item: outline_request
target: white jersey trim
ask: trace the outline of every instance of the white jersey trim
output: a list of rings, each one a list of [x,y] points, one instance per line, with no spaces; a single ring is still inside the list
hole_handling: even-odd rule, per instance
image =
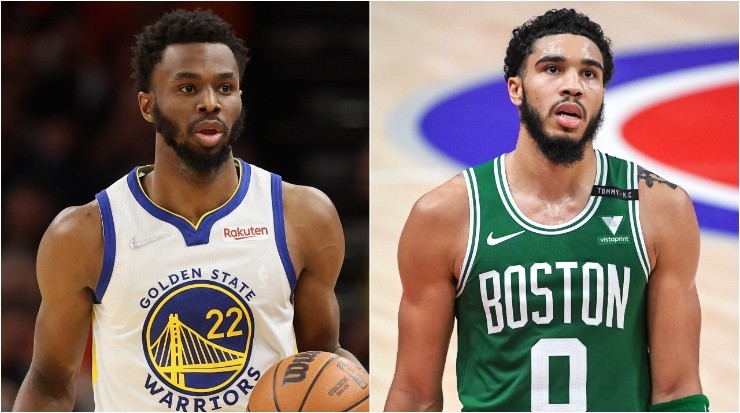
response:
[[[593,216],[598,209],[601,201],[601,197],[591,196],[587,204],[581,212],[575,217],[566,223],[555,225],[548,225],[540,224],[526,217],[517,206],[510,191],[506,175],[505,160],[505,154],[497,158],[494,162],[494,173],[499,194],[508,213],[523,229],[542,235],[558,235],[570,232],[579,228],[588,222]],[[608,173],[608,164],[603,154],[599,150],[594,150],[596,157],[596,172],[594,181],[594,185],[604,185],[606,181]]]
[[[473,167],[463,171],[468,192],[469,208],[469,233],[468,242],[458,281],[456,297],[459,297],[463,292],[473,266],[478,248],[479,237],[480,233],[480,203],[476,177]]]
[[[649,276],[651,270],[646,247],[641,225],[639,205],[639,195],[638,200],[628,201],[628,209],[632,220],[631,224],[631,228],[637,255],[647,280]],[[638,166],[633,162],[628,161],[627,188],[630,189],[639,190]]]

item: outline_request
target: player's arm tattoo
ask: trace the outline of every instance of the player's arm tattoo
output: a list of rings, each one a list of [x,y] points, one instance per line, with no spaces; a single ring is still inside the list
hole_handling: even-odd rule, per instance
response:
[[[666,180],[654,173],[638,165],[638,180],[642,179],[645,180],[646,184],[648,188],[652,188],[654,184],[658,183],[659,184],[665,184],[672,189],[676,189],[677,185],[670,182]]]

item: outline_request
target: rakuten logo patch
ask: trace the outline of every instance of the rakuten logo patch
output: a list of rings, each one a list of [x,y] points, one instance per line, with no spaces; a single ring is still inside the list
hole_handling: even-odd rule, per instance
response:
[[[233,228],[227,227],[223,228],[223,240],[226,242],[236,242],[254,240],[265,239],[269,238],[269,232],[267,227],[261,226],[251,226],[247,227],[237,227]]]

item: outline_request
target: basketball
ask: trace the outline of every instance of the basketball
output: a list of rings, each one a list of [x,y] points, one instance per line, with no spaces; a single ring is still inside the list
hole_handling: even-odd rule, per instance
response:
[[[336,412],[347,411],[369,411],[369,380],[368,373],[353,362],[336,354],[322,351],[307,351],[290,356],[280,361],[268,369],[259,379],[253,389],[246,411],[332,411]]]

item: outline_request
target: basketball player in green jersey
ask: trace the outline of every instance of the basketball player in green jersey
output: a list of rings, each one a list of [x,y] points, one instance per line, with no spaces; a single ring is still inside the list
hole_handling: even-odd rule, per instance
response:
[[[504,63],[510,101],[519,108],[521,125],[515,150],[467,170],[423,196],[412,209],[399,241],[398,259],[403,291],[399,313],[399,338],[396,371],[385,406],[386,410],[416,411],[439,410],[443,406],[441,380],[454,320],[458,323],[457,379],[459,396],[465,411],[705,411],[709,402],[702,392],[698,371],[700,314],[695,278],[699,254],[699,230],[691,201],[685,191],[635,164],[597,151],[591,144],[602,118],[605,88],[614,72],[610,43],[598,24],[573,10],[551,10],[514,30]]]

